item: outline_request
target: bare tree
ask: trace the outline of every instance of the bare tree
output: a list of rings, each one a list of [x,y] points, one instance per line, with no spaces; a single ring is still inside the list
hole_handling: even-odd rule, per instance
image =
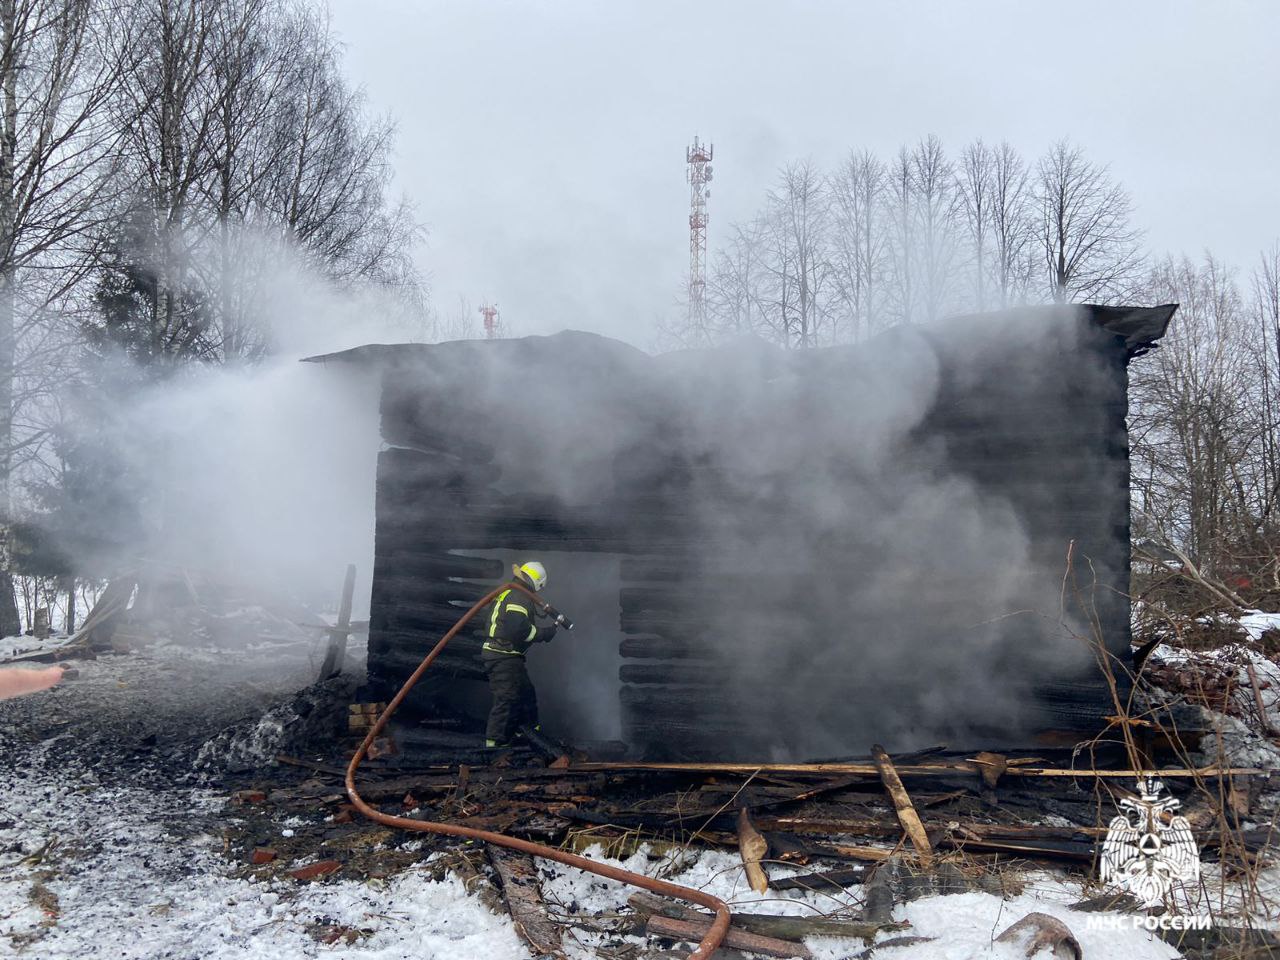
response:
[[[203,198],[217,224],[216,255],[205,258],[207,282],[216,292],[219,325],[218,346],[224,360],[252,360],[269,346],[260,325],[252,321],[254,290],[245,279],[264,267],[262,238],[246,243],[245,225],[254,222],[258,197],[267,175],[286,158],[271,128],[287,90],[286,81],[302,48],[301,31],[282,21],[276,4],[269,0],[229,0],[215,4],[206,83],[217,117],[208,146],[211,157],[208,179],[199,184]]]
[[[87,240],[102,221],[103,197],[109,183],[118,132],[105,123],[105,106],[128,55],[127,37],[113,5],[85,0],[0,0],[0,524],[7,526],[13,510],[11,477],[15,454],[31,440],[15,430],[33,393],[17,386],[24,360],[19,351],[25,343],[39,350],[47,346],[48,305],[57,301],[84,276],[89,264],[83,253]],[[0,564],[0,634],[18,632],[17,610],[6,556]]]
[[[142,55],[124,78],[115,120],[127,136],[125,175],[132,191],[131,208],[123,215],[128,227],[114,238],[118,257],[136,260],[141,271],[153,274],[145,289],[147,341],[142,347],[152,362],[170,363],[188,357],[216,359],[216,338],[209,336],[209,313],[203,297],[195,293],[193,268],[199,247],[206,242],[210,226],[199,214],[202,187],[216,170],[220,91],[211,81],[211,61],[219,9],[216,3],[193,0],[137,0],[131,11]]]
[[[988,303],[991,235],[995,219],[993,212],[996,190],[996,154],[979,138],[963,149],[958,174],[958,188],[961,202],[962,220],[969,244],[973,307],[978,310],[986,310]]]
[[[1209,256],[1202,264],[1170,259],[1158,264],[1146,282],[1147,297],[1156,302],[1180,302],[1179,320],[1153,355],[1133,370],[1131,427],[1137,523],[1140,532],[1181,549],[1206,573],[1219,577],[1232,568],[1239,545],[1255,540],[1262,492],[1252,451],[1257,443],[1260,425],[1254,414],[1255,384],[1251,338],[1240,293],[1229,271]]]
[[[1273,540],[1280,506],[1280,242],[1261,255],[1252,276],[1254,314],[1257,322],[1257,359],[1260,381],[1261,444],[1263,501],[1260,520]],[[1280,586],[1280,567],[1273,572],[1274,578]]]
[[[918,256],[918,244],[915,213],[916,203],[916,180],[913,174],[912,156],[906,147],[901,147],[895,157],[887,176],[888,188],[885,209],[889,227],[890,247],[892,307],[894,318],[902,322],[910,322],[916,319],[918,294],[917,290],[916,267]]]
[[[134,357],[151,361],[252,361],[272,348],[269,289],[284,263],[298,262],[337,284],[394,286],[407,302],[421,302],[422,284],[411,255],[421,232],[407,204],[388,201],[394,128],[388,121],[368,118],[362,93],[346,84],[339,65],[340,50],[324,12],[275,0],[134,0],[135,31],[145,53],[125,81],[116,120],[128,130],[125,170],[133,201],[121,215],[103,266],[114,310],[128,316]]]
[[[766,268],[772,276],[770,303],[764,318],[780,343],[789,347],[816,346],[827,333],[824,328],[826,313],[824,300],[830,269],[827,249],[830,208],[825,179],[812,162],[806,160],[790,164],[782,170],[778,186],[770,193],[765,223],[767,249]]]
[[[329,275],[342,281],[370,281],[391,284],[417,279],[408,253],[420,231],[406,202],[389,204],[385,195],[393,172],[390,160],[396,129],[389,120],[368,118],[363,93],[346,85],[338,64],[339,47],[325,16],[309,14],[300,23],[302,46],[287,81],[276,133],[285,162],[273,166],[262,201],[272,221],[283,225],[288,235]]]
[[[1032,245],[1035,232],[1027,167],[1020,154],[1006,141],[994,150],[991,160],[991,201],[989,206],[994,263],[994,280],[998,294],[998,304],[1004,308],[1027,297],[1034,263]]]
[[[916,208],[920,287],[924,318],[931,321],[939,317],[952,298],[958,251],[955,232],[956,199],[954,167],[947,158],[940,139],[932,135],[919,143],[912,152],[910,162]]]
[[[847,339],[857,341],[869,336],[881,318],[879,313],[884,295],[880,287],[888,267],[888,246],[883,230],[883,204],[886,187],[886,172],[883,162],[866,150],[850,155],[831,178],[830,189],[833,204],[832,245],[833,282],[847,318]]]
[[[1062,139],[1039,162],[1037,170],[1038,199],[1041,213],[1040,238],[1049,290],[1056,303],[1071,300],[1106,300],[1124,292],[1135,276],[1141,260],[1137,244],[1140,234],[1130,223],[1131,201],[1123,188],[1112,180],[1106,167],[1090,162],[1079,148]]]
[[[765,254],[762,225],[757,221],[744,226],[736,225],[731,229],[729,243],[717,253],[711,267],[707,294],[711,331],[714,337],[733,336],[759,332],[764,322],[764,285],[766,274],[763,258]]]

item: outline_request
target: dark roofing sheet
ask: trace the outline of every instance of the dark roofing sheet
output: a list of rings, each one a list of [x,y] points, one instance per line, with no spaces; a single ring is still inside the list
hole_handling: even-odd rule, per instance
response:
[[[468,340],[439,343],[369,344],[341,351],[304,358],[304,362],[346,362],[388,368],[410,365],[428,358],[446,361],[451,353],[459,358],[478,349],[491,350],[552,351],[575,350],[583,353],[602,348],[614,354],[618,363],[633,363],[646,355],[640,350],[608,337],[577,331],[566,331],[553,335],[501,340]],[[1134,358],[1152,349],[1164,334],[1178,305],[1170,304],[1148,307],[1084,304],[1071,306],[1103,329],[1122,339],[1128,358]],[[786,364],[788,352],[760,340],[747,337],[713,348],[678,351],[661,356],[665,366],[678,368],[682,363],[698,368],[706,356],[724,350],[757,355],[756,362],[763,368],[772,363]],[[1005,311],[954,316],[932,326],[939,327],[965,319],[997,320],[1004,316],[1048,317],[1064,309],[1061,305],[1015,307]],[[829,351],[842,352],[860,347],[836,346],[814,352],[821,354]]]

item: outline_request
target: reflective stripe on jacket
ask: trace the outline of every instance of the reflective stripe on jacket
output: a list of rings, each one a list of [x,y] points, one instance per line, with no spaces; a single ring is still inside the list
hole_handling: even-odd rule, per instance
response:
[[[503,591],[495,600],[489,616],[483,650],[493,653],[522,656],[532,644],[549,638],[550,631],[535,624],[533,617],[534,604],[526,594],[512,586]]]

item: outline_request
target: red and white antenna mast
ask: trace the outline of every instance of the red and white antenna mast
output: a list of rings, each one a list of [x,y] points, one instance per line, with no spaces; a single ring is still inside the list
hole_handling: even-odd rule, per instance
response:
[[[704,334],[706,329],[705,298],[706,274],[707,206],[710,190],[706,187],[712,178],[713,145],[702,145],[696,136],[691,147],[687,147],[686,156],[688,167],[687,178],[691,188],[691,201],[689,221],[690,233],[690,265],[688,283],[688,317],[691,329],[698,335]]]
[[[498,336],[498,320],[499,312],[496,304],[486,304],[479,307],[479,312],[482,314],[485,334],[486,338],[492,339]]]

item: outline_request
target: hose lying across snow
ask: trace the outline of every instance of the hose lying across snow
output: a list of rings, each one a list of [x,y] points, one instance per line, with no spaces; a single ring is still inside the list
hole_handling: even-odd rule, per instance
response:
[[[351,802],[365,816],[384,825],[408,830],[464,837],[513,849],[534,856],[554,861],[655,893],[688,901],[715,910],[715,920],[689,960],[708,960],[720,945],[729,928],[731,911],[723,900],[699,890],[652,878],[540,844],[502,834],[445,823],[419,820],[384,814],[370,806],[360,795],[356,786],[357,772],[375,738],[380,734],[404,699],[448,643],[472,617],[509,586],[505,585],[496,588],[475,604],[437,643],[387,706],[354,754],[347,768],[345,783]],[[521,590],[537,603],[542,602],[530,591],[515,583],[514,588]]]

